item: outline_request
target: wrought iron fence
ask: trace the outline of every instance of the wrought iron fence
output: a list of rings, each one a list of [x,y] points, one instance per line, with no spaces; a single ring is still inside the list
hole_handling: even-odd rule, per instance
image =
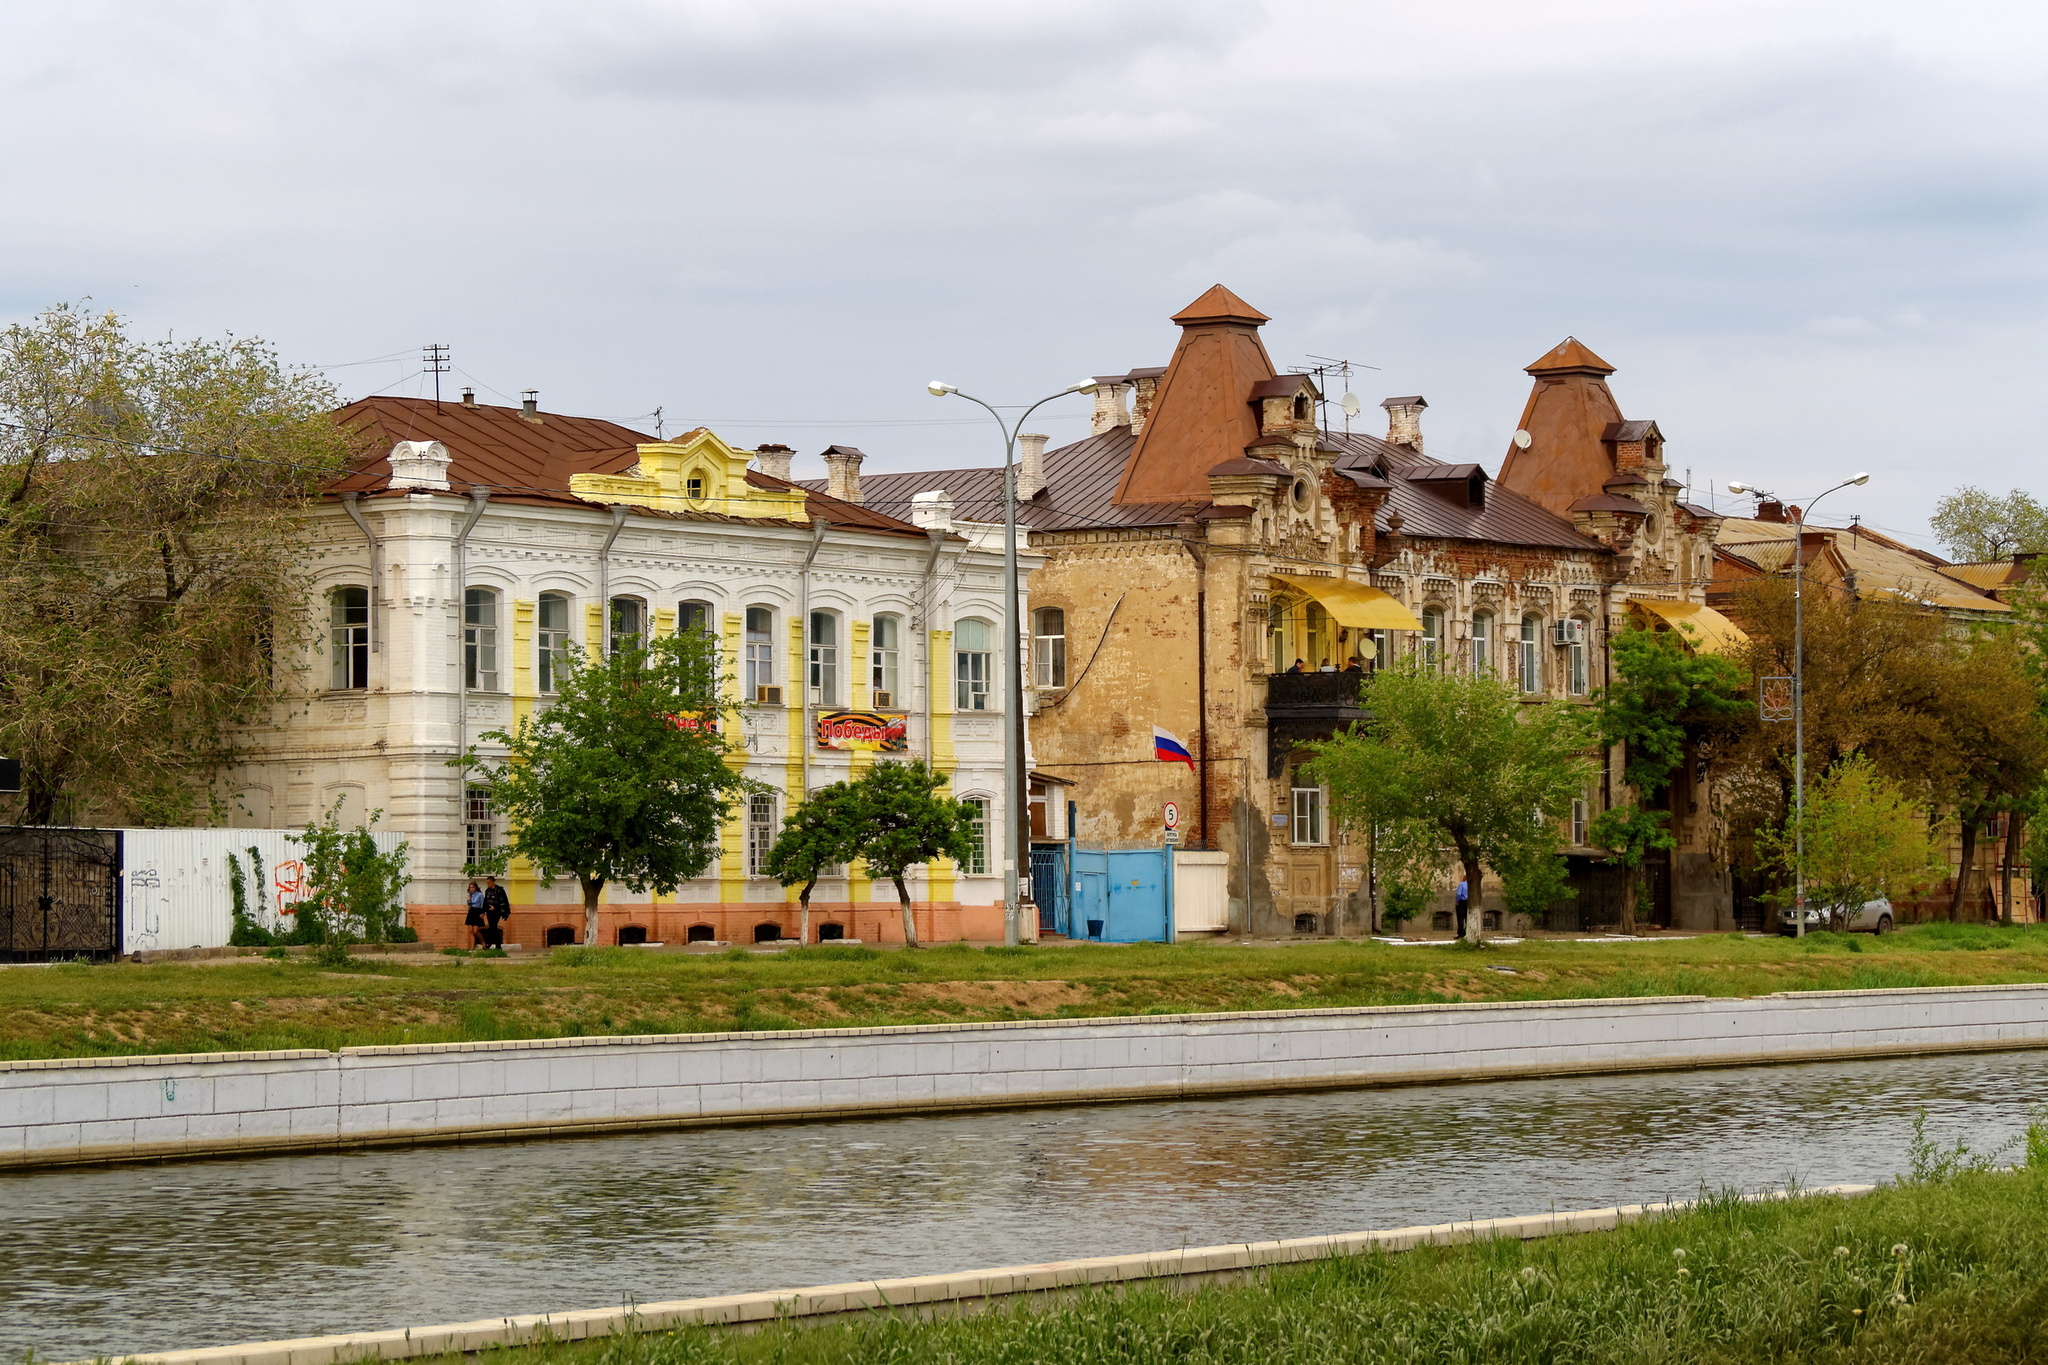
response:
[[[121,837],[120,831],[55,827],[0,826],[0,961],[25,962],[81,957],[104,958],[118,956],[122,947],[120,907]]]

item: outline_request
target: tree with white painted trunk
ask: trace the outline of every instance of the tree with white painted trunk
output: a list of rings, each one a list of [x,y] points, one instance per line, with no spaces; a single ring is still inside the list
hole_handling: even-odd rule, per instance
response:
[[[473,750],[451,763],[471,769],[471,780],[490,787],[494,806],[508,818],[509,840],[467,871],[503,875],[512,857],[527,859],[546,881],[574,875],[583,890],[586,944],[597,942],[599,901],[606,886],[616,882],[635,892],[671,893],[680,883],[705,871],[718,855],[720,834],[750,784],[736,769],[741,750],[729,735],[737,708],[720,697],[717,643],[693,630],[583,661],[572,655],[551,704],[521,721],[513,732],[489,731],[478,738],[506,746],[502,762],[486,761]]]

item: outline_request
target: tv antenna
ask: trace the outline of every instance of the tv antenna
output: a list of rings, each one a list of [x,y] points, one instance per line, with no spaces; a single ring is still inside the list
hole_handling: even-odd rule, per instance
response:
[[[449,358],[449,346],[444,343],[431,343],[422,347],[423,370],[434,376],[434,399],[437,409],[441,401],[440,376],[450,371]]]
[[[1326,395],[1328,376],[1334,373],[1339,376],[1344,390],[1337,404],[1344,415],[1344,432],[1349,435],[1351,420],[1362,411],[1362,402],[1351,388],[1351,375],[1353,368],[1378,371],[1379,367],[1352,362],[1347,359],[1324,357],[1311,354],[1308,358],[1319,363],[1305,371],[1316,376],[1318,389],[1325,392],[1322,402],[1325,409],[1324,422],[1326,427],[1328,399]]]

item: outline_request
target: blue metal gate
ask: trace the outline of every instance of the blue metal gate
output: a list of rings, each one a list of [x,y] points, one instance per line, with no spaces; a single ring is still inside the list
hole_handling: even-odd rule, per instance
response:
[[[1095,938],[1108,942],[1167,941],[1166,853],[1165,849],[1095,850],[1077,848],[1074,853],[1072,925],[1075,936]]]
[[[1039,844],[1030,848],[1030,891],[1037,908],[1040,933],[1072,934],[1065,845]]]

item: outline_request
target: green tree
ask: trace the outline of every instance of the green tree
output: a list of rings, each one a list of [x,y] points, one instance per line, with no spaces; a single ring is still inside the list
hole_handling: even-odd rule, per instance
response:
[[[1556,856],[1562,840],[1556,821],[1563,819],[1596,770],[1583,752],[1594,740],[1583,709],[1559,703],[1526,704],[1503,681],[1437,674],[1411,666],[1376,673],[1364,689],[1364,703],[1372,718],[1327,741],[1313,744],[1309,771],[1331,789],[1334,817],[1351,828],[1410,821],[1430,827],[1455,850],[1470,889],[1467,940],[1479,942],[1483,917],[1480,909],[1483,868],[1528,868],[1540,858]]]
[[[372,812],[366,824],[348,829],[339,824],[339,803],[294,839],[305,846],[307,894],[295,909],[302,923],[309,910],[317,916],[324,944],[339,953],[351,942],[381,943],[411,936],[410,931],[400,932],[404,890],[411,880],[406,871],[410,846],[402,842],[388,854],[378,849],[371,831],[382,812]]]
[[[668,893],[709,866],[738,796],[750,786],[736,769],[741,753],[719,724],[737,713],[720,701],[716,642],[704,634],[687,632],[589,661],[574,655],[549,707],[524,719],[513,732],[489,731],[478,738],[506,746],[506,759],[494,764],[471,753],[450,762],[474,770],[508,820],[509,838],[478,868],[501,875],[514,855],[529,860],[546,880],[576,876],[584,896],[586,944],[597,942],[598,904],[605,885],[617,882],[636,892]]]
[[[1828,908],[1833,926],[1843,928],[1866,901],[1913,892],[1941,878],[1946,871],[1942,845],[1920,807],[1896,784],[1885,779],[1867,757],[1856,754],[1839,762],[1810,787],[1805,807],[1803,861],[1797,854],[1798,821],[1765,840],[1767,850],[1789,873],[1803,868],[1808,901]]]
[[[0,751],[23,761],[20,813],[28,821],[174,823],[207,802],[208,778],[233,760],[248,724],[264,718],[293,681],[291,664],[310,637],[300,517],[323,482],[346,467],[357,441],[330,419],[337,395],[317,373],[287,370],[263,343],[246,339],[135,341],[119,317],[60,306],[0,331],[0,602]]]
[[[964,863],[977,851],[978,808],[939,794],[949,779],[916,758],[907,762],[878,762],[859,778],[847,784],[852,815],[859,833],[857,852],[872,877],[889,879],[898,893],[906,945],[919,946],[906,876],[908,868],[943,857]]]
[[[1432,822],[1415,819],[1389,821],[1375,827],[1373,838],[1373,872],[1379,894],[1381,923],[1384,928],[1398,932],[1402,925],[1421,914],[1432,897],[1444,886],[1449,865],[1441,832]]]
[[[783,828],[765,861],[764,871],[786,887],[801,884],[799,940],[809,942],[810,903],[817,881],[831,868],[851,862],[858,855],[867,830],[859,793],[851,783],[840,781],[811,792],[797,809],[784,817]]]
[[[1938,500],[1929,522],[1938,539],[1955,559],[1964,562],[1985,562],[2004,559],[2017,552],[2048,550],[2048,508],[2023,490],[2014,489],[2002,497],[1968,485]]]
[[[1745,680],[1741,671],[1725,657],[1695,652],[1676,632],[1632,629],[1612,638],[1613,682],[1598,695],[1598,726],[1603,744],[1624,747],[1624,780],[1637,798],[1602,811],[1589,826],[1588,839],[1615,852],[1618,862],[1637,873],[1634,893],[1623,901],[1622,933],[1635,933],[1637,909],[1645,904],[1650,891],[1640,869],[1651,851],[1675,848],[1668,809],[1658,807],[1687,757],[1732,737],[1754,708],[1739,695]]]

